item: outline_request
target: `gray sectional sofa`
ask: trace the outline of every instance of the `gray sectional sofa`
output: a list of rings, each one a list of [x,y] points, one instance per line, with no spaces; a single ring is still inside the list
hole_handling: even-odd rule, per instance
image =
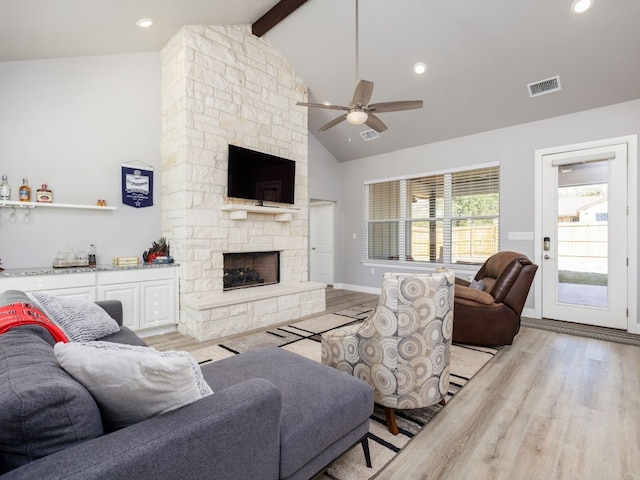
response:
[[[361,441],[364,446],[374,399],[371,388],[360,380],[279,348],[262,348],[201,366],[202,374],[214,393],[182,407],[115,431],[105,431],[96,405],[88,391],[57,364],[53,351],[54,340],[42,326],[28,325],[13,328],[0,335],[0,479],[107,479],[111,480],[206,479],[242,480],[251,479],[308,479],[320,472],[344,452]],[[135,345],[146,345],[135,333],[122,325],[122,309],[118,301],[97,302],[121,325],[120,331],[100,340]],[[0,306],[17,301],[30,302],[22,292],[10,291],[0,295]]]

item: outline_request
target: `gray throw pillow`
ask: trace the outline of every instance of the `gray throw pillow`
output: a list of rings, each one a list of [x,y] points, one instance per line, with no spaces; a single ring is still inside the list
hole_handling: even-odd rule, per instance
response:
[[[60,367],[54,356],[50,334],[42,326],[31,325],[14,328],[0,336],[0,475],[15,468],[99,436],[104,433],[99,409],[91,394],[78,382]]]
[[[199,365],[189,353],[175,351],[161,352],[149,347],[114,344],[110,342],[97,341],[84,343],[59,343],[55,345],[54,352],[61,366],[72,376],[87,388],[98,403],[106,429],[115,430],[181,407],[213,393],[204,379]]]
[[[77,342],[92,341],[117,332],[121,329],[116,321],[101,307],[90,301],[53,296],[48,294],[35,292],[31,294],[47,316],[59,325],[66,334],[70,341]]]
[[[469,288],[480,290],[484,290],[484,280],[482,279],[478,280],[472,280],[469,285]]]

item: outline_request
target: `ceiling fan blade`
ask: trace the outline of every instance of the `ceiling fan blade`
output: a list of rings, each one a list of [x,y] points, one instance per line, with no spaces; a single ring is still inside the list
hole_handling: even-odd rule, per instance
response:
[[[389,112],[416,109],[423,107],[423,100],[416,100],[414,101],[404,101],[386,102],[368,105],[367,110],[371,111],[375,111],[377,113]]]
[[[302,106],[318,108],[330,109],[337,110],[348,110],[348,107],[336,105],[330,105],[313,103],[297,102],[297,105]]]
[[[377,132],[381,132],[386,131],[388,127],[384,124],[380,118],[369,112],[367,120],[365,124]]]
[[[371,98],[374,86],[373,82],[365,80],[360,80],[357,86],[352,100],[351,105],[359,105],[366,106]]]
[[[320,128],[319,131],[324,131],[340,123],[345,120],[346,120],[348,114],[344,114],[331,121]]]

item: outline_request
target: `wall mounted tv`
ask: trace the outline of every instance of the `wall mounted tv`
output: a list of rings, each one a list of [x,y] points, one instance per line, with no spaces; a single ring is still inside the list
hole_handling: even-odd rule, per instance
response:
[[[295,204],[295,161],[259,152],[233,145],[229,145],[228,178],[228,197],[256,200],[264,202],[275,202]]]

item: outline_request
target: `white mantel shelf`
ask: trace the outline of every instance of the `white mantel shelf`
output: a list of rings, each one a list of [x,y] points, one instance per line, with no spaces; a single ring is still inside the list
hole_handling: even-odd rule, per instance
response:
[[[246,220],[248,216],[248,213],[266,214],[273,215],[276,222],[291,222],[293,214],[299,214],[299,209],[267,206],[248,205],[240,204],[225,204],[220,207],[220,211],[229,211],[231,220]]]
[[[0,200],[0,207],[11,208],[51,208],[72,209],[95,210],[111,211],[116,210],[116,207],[108,206],[86,205],[67,204],[57,203],[31,202],[12,201],[6,200]]]

